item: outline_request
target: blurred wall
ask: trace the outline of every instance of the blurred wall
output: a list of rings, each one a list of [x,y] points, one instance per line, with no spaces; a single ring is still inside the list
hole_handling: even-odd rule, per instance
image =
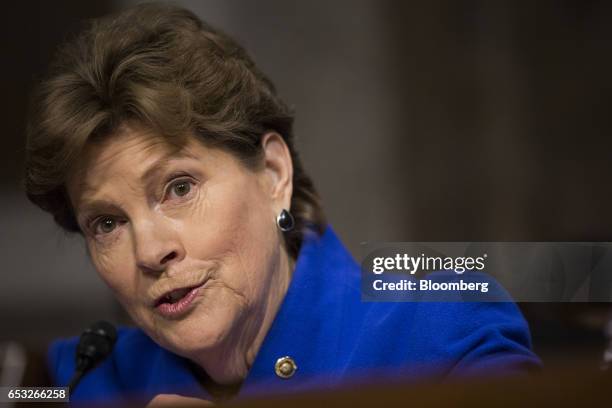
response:
[[[397,240],[612,240],[612,196],[608,183],[610,140],[610,49],[612,6],[604,1],[543,1],[531,3],[441,0],[417,3],[375,0],[287,2],[279,0],[247,1],[178,1],[238,39],[275,83],[287,102],[296,108],[298,145],[305,163],[322,195],[329,221],[358,259],[360,242],[368,240],[390,241]],[[53,225],[49,217],[28,203],[16,181],[21,171],[25,98],[29,85],[41,73],[55,45],[76,28],[76,21],[130,5],[134,1],[94,2],[61,1],[6,5],[10,11],[3,15],[3,88],[10,98],[5,98],[2,145],[1,215],[5,229],[0,250],[6,262],[0,298],[1,338],[16,337],[39,344],[59,334],[75,333],[96,318],[121,318],[120,311],[89,265],[80,239],[68,238]]]
[[[0,222],[4,230],[0,237],[0,254],[4,262],[0,287],[0,342],[12,338],[24,342],[31,347],[43,347],[45,343],[56,336],[79,333],[85,324],[98,317],[113,317],[118,309],[111,295],[98,278],[87,260],[83,243],[75,237],[70,238],[56,227],[51,218],[27,201],[22,185],[25,117],[28,93],[31,86],[44,72],[54,50],[60,42],[78,29],[81,20],[104,14],[115,8],[110,2],[84,2],[75,0],[56,2],[8,2],[2,5],[1,39],[2,43],[2,89],[3,93],[0,150]]]

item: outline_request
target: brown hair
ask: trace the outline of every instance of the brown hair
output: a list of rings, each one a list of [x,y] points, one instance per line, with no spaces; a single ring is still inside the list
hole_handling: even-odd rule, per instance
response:
[[[278,132],[289,147],[294,167],[291,210],[296,222],[295,230],[284,234],[287,247],[293,258],[297,257],[305,229],[310,228],[321,233],[326,224],[318,195],[309,176],[305,172],[295,148],[292,129],[293,114],[278,96],[273,84],[255,65],[244,49],[228,36],[203,22],[191,12],[176,6],[161,4],[142,4],[118,14],[91,21],[81,33],[58,50],[48,76],[34,93],[27,131],[26,190],[30,200],[44,210],[50,212],[58,224],[68,231],[80,231],[65,188],[66,175],[89,139],[107,136],[125,121],[136,121],[170,138],[192,133],[198,136],[207,144],[226,149],[242,160],[248,166],[255,166],[261,156],[260,140],[264,133],[271,130]]]

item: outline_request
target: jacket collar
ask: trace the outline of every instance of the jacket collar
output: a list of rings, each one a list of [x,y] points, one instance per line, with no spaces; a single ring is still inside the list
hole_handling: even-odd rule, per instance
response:
[[[358,266],[339,240],[329,225],[321,236],[311,232],[305,236],[288,291],[240,392],[241,396],[272,392],[290,391],[317,377],[320,381],[320,373],[332,371],[328,369],[335,362],[340,341],[344,307],[347,301],[360,300]],[[275,365],[278,359],[287,356],[293,359],[297,366],[294,376],[289,379],[283,379],[275,374]],[[348,269],[355,273],[346,273]]]

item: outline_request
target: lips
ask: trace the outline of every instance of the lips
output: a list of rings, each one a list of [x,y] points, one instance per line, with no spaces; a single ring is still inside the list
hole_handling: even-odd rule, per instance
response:
[[[192,286],[179,288],[168,291],[163,295],[159,297],[153,306],[158,313],[164,317],[169,318],[175,318],[180,317],[190,310],[194,304],[198,294],[207,281],[207,280],[196,286]]]
[[[183,298],[193,289],[198,286],[193,286],[195,287],[190,287],[177,289],[170,292],[161,297],[156,303],[156,306],[163,303],[168,303],[173,304]]]
[[[154,306],[155,307],[165,303],[172,304],[176,303],[182,299],[192,290],[198,287],[202,286],[202,283],[197,285],[173,289],[166,292],[155,301]]]

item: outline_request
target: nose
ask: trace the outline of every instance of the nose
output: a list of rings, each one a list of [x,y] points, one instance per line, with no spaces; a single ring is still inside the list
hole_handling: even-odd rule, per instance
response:
[[[134,251],[137,265],[139,269],[148,274],[160,274],[167,270],[170,266],[182,260],[185,256],[185,250],[180,239],[180,235],[172,225],[171,223],[158,217],[153,216],[149,218],[132,221],[133,233]]]

